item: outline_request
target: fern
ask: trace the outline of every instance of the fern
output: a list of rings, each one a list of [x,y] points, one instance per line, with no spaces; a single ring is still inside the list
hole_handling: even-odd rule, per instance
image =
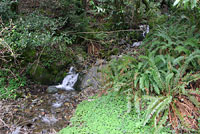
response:
[[[171,84],[173,79],[174,73],[169,73],[166,77],[166,84],[165,82],[166,86],[165,90],[166,88],[166,92],[169,92],[172,87],[172,85]]]
[[[184,54],[188,56],[190,54],[195,50],[198,49],[200,49],[200,45],[199,40],[200,42],[199,34],[194,34],[196,27],[197,26],[184,25],[180,23],[177,23],[170,25],[168,20],[168,22],[167,23],[154,29],[150,35],[144,42],[141,46],[141,47],[145,47],[143,46],[148,43],[149,44],[145,46],[146,49],[151,51],[155,50],[157,54],[167,54],[166,51],[175,57],[177,57],[181,55],[183,51]],[[174,20],[172,19],[171,21],[173,22]],[[181,20],[177,21],[179,22]]]
[[[135,92],[134,101],[134,105],[137,113],[140,115],[140,102],[141,98],[139,96],[140,92],[139,94],[139,91],[137,91]]]
[[[157,125],[156,118],[161,111],[167,109],[167,107],[172,100],[172,96],[168,96],[170,97],[158,97],[158,98],[153,100],[149,105],[147,109],[147,113],[146,111],[145,116],[143,123],[143,125],[147,125],[146,124],[150,119],[153,115],[154,117],[154,126],[156,127]]]
[[[172,96],[167,96],[169,97],[165,97],[167,98],[165,99],[161,102],[159,103],[162,103],[158,108],[155,113],[153,118],[154,122],[154,127],[157,127],[157,118],[161,112],[167,109],[168,109],[169,105],[170,104],[172,100]]]
[[[154,134],[156,134],[160,133],[161,128],[163,128],[163,126],[166,122],[168,118],[168,114],[169,110],[167,110],[169,109],[165,110],[161,120],[160,120],[158,125],[155,129]]]
[[[140,55],[137,59],[132,57],[128,56],[123,57],[117,61],[116,60],[112,61],[108,73],[112,75],[110,80],[114,83],[112,88],[117,92],[125,94],[127,97],[127,112],[130,113],[134,100],[134,106],[138,114],[140,115],[140,103],[146,100],[151,100],[147,107],[143,121],[143,125],[145,125],[151,121],[153,121],[155,129],[155,132],[159,132],[163,125],[167,120],[168,113],[172,111],[167,111],[171,105],[175,111],[176,116],[183,122],[183,118],[174,103],[176,102],[177,96],[185,95],[196,107],[200,107],[199,106],[198,102],[191,92],[200,93],[196,91],[189,91],[184,88],[190,83],[199,79],[200,79],[200,74],[195,73],[190,70],[200,58],[200,50],[191,51],[187,51],[185,46],[176,46],[176,51],[171,45],[164,43],[160,43],[167,46],[160,46],[167,50],[169,46],[172,51],[183,52],[185,56],[173,56],[170,54],[158,55],[156,51],[162,48],[148,52],[146,52],[145,55]],[[167,39],[165,40],[173,42],[173,39],[183,40],[184,38],[179,37],[167,36],[167,38],[172,38],[171,40]],[[179,34],[180,36],[185,33],[180,32]],[[164,116],[159,120],[158,120],[162,114]],[[174,33],[173,29],[171,34],[175,34]],[[166,37],[162,35],[161,38]],[[184,123],[183,126],[187,127]]]
[[[157,108],[159,107],[161,103],[159,102],[163,99],[165,98],[163,97],[156,97],[158,98],[154,98],[149,105],[145,113],[144,120],[143,121],[143,125],[147,125],[145,124],[150,120],[151,116],[155,113]]]

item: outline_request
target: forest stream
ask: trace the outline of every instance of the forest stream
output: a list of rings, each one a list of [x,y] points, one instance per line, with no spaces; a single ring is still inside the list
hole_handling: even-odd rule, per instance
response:
[[[97,94],[98,90],[98,82],[95,80],[93,78],[99,77],[99,74],[97,70],[101,69],[101,67],[105,66],[106,60],[102,59],[97,59],[95,64],[89,69],[86,69],[85,80],[81,79],[84,86],[84,90],[79,89],[74,91],[73,87],[78,78],[79,73],[75,73],[73,67],[70,68],[67,76],[63,79],[62,84],[55,86],[49,85],[51,86],[37,84],[33,83],[28,85],[27,87],[22,87],[28,90],[25,96],[17,99],[18,100],[4,100],[0,101],[0,119],[3,127],[0,127],[0,134],[54,134],[58,132],[63,128],[70,124],[70,120],[78,104],[84,100],[86,100],[91,96]],[[143,42],[141,41],[135,42],[131,45],[123,45],[120,49],[120,53],[117,55],[113,55],[109,58],[112,60],[120,57],[124,54],[133,54],[134,51],[137,51],[137,47]],[[139,30],[143,31],[142,36],[144,37],[149,31],[149,25],[141,25]],[[88,86],[84,84],[88,82],[94,86]],[[92,80],[88,81],[89,78],[94,80]]]

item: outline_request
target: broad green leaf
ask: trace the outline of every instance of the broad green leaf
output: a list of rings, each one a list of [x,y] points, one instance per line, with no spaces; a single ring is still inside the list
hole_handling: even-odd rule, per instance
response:
[[[155,113],[155,117],[154,115],[155,119],[154,117],[154,123],[156,127],[156,117],[158,117],[159,113],[164,110],[167,109],[168,109],[168,107],[172,100],[172,96],[169,96],[165,98],[165,99],[161,101],[159,107],[157,107],[157,109]]]
[[[157,126],[154,132],[154,134],[159,134],[161,129],[163,128],[163,126],[166,122],[168,118],[168,114],[169,110],[165,110],[164,114],[159,122],[158,127]]]
[[[190,52],[191,51],[186,48],[182,46],[177,46],[175,49],[175,51],[179,51],[177,52],[179,53],[183,52],[188,55]]]

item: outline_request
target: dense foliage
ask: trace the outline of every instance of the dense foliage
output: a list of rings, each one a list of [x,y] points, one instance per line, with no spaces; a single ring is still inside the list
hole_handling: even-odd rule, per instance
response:
[[[171,21],[170,21],[165,24],[157,28],[149,34],[143,43],[142,47],[145,47],[142,55],[140,52],[140,56],[135,56],[135,58],[131,56],[124,56],[120,59],[112,61],[107,70],[106,71],[106,75],[108,79],[108,83],[107,88],[113,91],[127,95],[127,104],[128,112],[130,112],[132,107],[135,107],[139,115],[141,110],[141,101],[148,101],[148,106],[145,111],[145,115],[143,118],[143,125],[145,125],[149,122],[154,122],[155,132],[156,134],[168,120],[171,124],[173,129],[175,129],[178,134],[181,130],[188,131],[197,131],[199,127],[198,124],[199,112],[199,103],[196,97],[200,94],[199,89],[191,85],[191,84],[200,79],[200,75],[199,73],[200,69],[199,64],[200,60],[199,41],[199,35],[194,33],[195,26],[190,27],[189,25],[177,24],[170,25]],[[167,24],[170,24],[169,28]]]

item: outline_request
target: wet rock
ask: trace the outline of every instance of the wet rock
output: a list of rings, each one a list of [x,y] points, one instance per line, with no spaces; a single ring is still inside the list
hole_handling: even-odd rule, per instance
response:
[[[58,120],[59,119],[56,119],[54,115],[45,115],[44,118],[43,116],[41,121],[49,125],[56,123]]]
[[[63,103],[61,102],[56,102],[52,104],[52,107],[57,108],[61,107]]]
[[[96,61],[95,66],[99,66],[103,64],[106,64],[106,61],[102,59],[100,59]]]
[[[47,88],[47,92],[53,94],[53,93],[57,93],[59,89],[54,86],[50,86]]]
[[[98,60],[94,66],[90,68],[87,72],[83,77],[80,87],[81,89],[85,89],[86,88],[91,87],[95,89],[97,89],[102,85],[104,80],[103,79],[103,75],[101,71],[105,66],[106,68],[106,64],[104,63],[107,63],[103,60]]]

